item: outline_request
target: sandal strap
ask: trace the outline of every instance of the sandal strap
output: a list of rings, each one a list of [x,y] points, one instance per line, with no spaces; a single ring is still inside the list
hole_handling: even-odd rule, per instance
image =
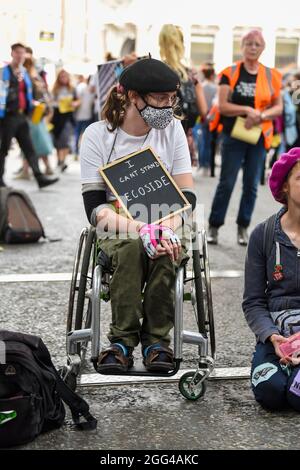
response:
[[[123,349],[122,347],[122,350],[119,346],[113,345],[111,345],[100,353],[99,356],[98,360],[98,364],[102,362],[109,354],[112,354],[116,360],[118,362],[122,365],[127,365],[128,361],[128,357],[124,354]]]
[[[145,359],[146,357],[150,364],[151,363],[157,359],[161,353],[165,354],[171,363],[172,361],[173,363],[174,358],[172,350],[169,348],[164,347],[160,345],[150,345],[149,347],[145,348],[144,355],[145,353]]]

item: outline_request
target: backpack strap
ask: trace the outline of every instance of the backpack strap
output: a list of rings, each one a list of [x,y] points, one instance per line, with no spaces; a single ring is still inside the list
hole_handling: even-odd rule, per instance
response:
[[[89,411],[89,404],[81,397],[67,386],[67,385],[62,379],[52,362],[50,354],[47,348],[41,339],[37,351],[32,351],[37,361],[42,363],[43,367],[55,374],[57,383],[57,388],[62,400],[69,406],[72,414],[73,421],[77,428],[83,430],[92,430],[97,428],[97,421],[95,417],[93,417]],[[86,422],[80,422],[81,417],[85,418]]]
[[[81,397],[67,386],[53,365],[53,372],[55,373],[57,381],[57,388],[63,401],[68,405],[71,411],[73,421],[77,428],[83,430],[91,430],[96,429],[97,425],[97,420],[89,411],[89,406],[87,402]],[[80,422],[81,415],[86,421],[84,422]]]
[[[274,238],[275,227],[276,219],[277,214],[273,214],[273,215],[264,221],[263,245],[263,254],[265,258],[269,258],[272,249]]]

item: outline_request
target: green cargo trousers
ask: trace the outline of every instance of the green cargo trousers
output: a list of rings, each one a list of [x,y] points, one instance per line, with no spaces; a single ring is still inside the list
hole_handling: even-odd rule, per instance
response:
[[[181,264],[187,262],[188,258],[186,246],[186,238],[182,239],[182,251],[177,261],[172,262],[168,255],[152,260],[147,256],[140,238],[134,239],[129,238],[125,239],[106,238],[99,241],[99,247],[109,256],[113,269],[113,273],[110,285],[110,289],[112,316],[108,338],[111,342],[121,342],[128,347],[136,347],[140,341],[143,347],[159,342],[164,346],[168,346],[170,342],[169,333],[174,323],[174,294],[176,271]]]

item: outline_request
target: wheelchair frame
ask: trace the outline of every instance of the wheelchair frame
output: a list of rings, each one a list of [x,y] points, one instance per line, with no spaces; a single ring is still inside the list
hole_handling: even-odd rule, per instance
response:
[[[178,371],[183,358],[183,343],[198,345],[199,356],[197,369],[183,375],[179,381],[179,390],[187,399],[195,400],[204,395],[206,388],[205,381],[213,370],[216,352],[213,310],[210,275],[206,235],[204,230],[198,232],[198,225],[194,222],[191,233],[193,273],[191,277],[187,277],[186,265],[179,267],[175,282],[174,345],[174,370],[167,372],[153,373],[133,367],[122,375],[165,376],[174,376]],[[80,237],[74,262],[70,291],[67,324],[67,365],[62,368],[62,378],[75,390],[77,377],[80,373],[87,351],[88,342],[91,341],[91,360],[97,373],[97,361],[100,351],[101,301],[109,301],[109,283],[110,275],[97,260],[97,249],[96,230],[93,226],[82,230]],[[198,328],[198,332],[183,330],[183,306],[186,299],[191,301],[195,311]],[[184,292],[184,286],[190,282],[191,284],[190,292]],[[199,247],[199,238],[202,242]],[[111,373],[108,375],[121,375]]]

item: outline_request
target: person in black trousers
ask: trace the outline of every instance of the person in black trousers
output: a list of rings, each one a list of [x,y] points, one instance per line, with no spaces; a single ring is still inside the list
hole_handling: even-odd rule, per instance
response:
[[[11,63],[0,70],[0,118],[1,134],[0,157],[0,187],[6,186],[3,179],[5,167],[5,159],[8,153],[11,143],[12,137],[16,138],[22,151],[32,170],[35,178],[40,188],[50,185],[58,181],[58,178],[49,178],[41,173],[38,163],[38,159],[31,142],[29,126],[27,120],[27,115],[32,111],[32,88],[30,79],[23,65],[25,58],[26,48],[20,43],[16,43],[11,46],[11,53],[12,59]]]

